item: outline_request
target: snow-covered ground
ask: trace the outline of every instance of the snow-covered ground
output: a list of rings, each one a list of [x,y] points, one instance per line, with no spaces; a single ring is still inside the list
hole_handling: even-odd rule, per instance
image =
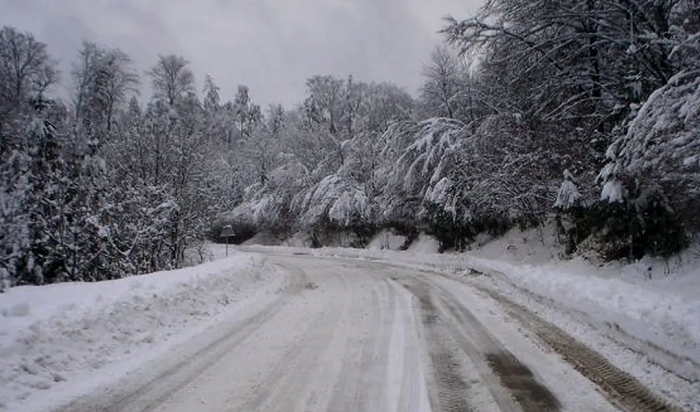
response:
[[[529,336],[502,306],[466,283],[388,262],[336,258],[332,259],[277,253],[267,249],[267,261],[284,270],[288,287],[248,316],[237,313],[223,313],[218,322],[208,329],[192,328],[203,332],[177,348],[158,351],[155,363],[140,356],[141,365],[117,363],[123,371],[128,365],[133,371],[125,379],[113,380],[109,366],[92,372],[111,385],[95,389],[58,411],[82,412],[108,410],[163,412],[239,410],[243,411],[300,410],[312,412],[338,410],[430,412],[458,410],[495,411],[504,410],[582,412],[617,412],[610,394],[575,369],[570,363]],[[46,390],[32,397],[53,408],[56,404]],[[633,402],[634,389],[620,395],[619,402]],[[635,388],[639,385],[618,374],[613,379]],[[26,407],[28,403],[15,403],[10,410],[39,410]],[[217,277],[207,271],[199,271],[205,277]],[[646,410],[658,410],[650,404],[645,404]],[[578,355],[572,346],[568,355]]]
[[[290,366],[284,364],[285,351],[319,344],[314,335],[338,344],[328,349],[327,360],[340,375],[346,372],[360,373],[354,364],[349,370],[342,359],[348,356],[364,359],[363,355],[351,349],[353,340],[376,348],[372,342],[391,342],[392,336],[353,337],[363,330],[384,330],[362,314],[370,307],[377,317],[388,316],[383,305],[401,301],[391,333],[412,327],[397,320],[410,315],[406,288],[419,298],[421,287],[434,288],[430,292],[442,317],[456,316],[448,307],[469,301],[468,310],[488,324],[497,341],[491,342],[487,332],[484,350],[499,344],[529,365],[567,406],[562,410],[581,410],[569,388],[577,386],[571,372],[524,341],[513,346],[509,341],[521,341],[515,328],[504,310],[480,291],[482,287],[494,291],[559,328],[607,358],[609,362],[651,388],[695,412],[700,411],[697,395],[700,391],[699,347],[700,313],[699,275],[690,250],[682,264],[648,261],[632,265],[594,265],[583,260],[561,261],[545,233],[514,231],[497,240],[484,239],[472,252],[437,254],[437,242],[424,234],[405,252],[396,252],[405,239],[388,233],[381,234],[368,249],[265,247],[229,248],[230,258],[225,258],[225,245],[211,245],[206,257],[215,261],[194,267],[107,282],[12,288],[0,297],[0,411],[43,411],[89,394],[103,401],[125,389],[122,382],[140,385],[161,375],[151,367],[156,360],[167,378],[162,390],[171,390],[181,384],[167,372],[195,354],[191,368],[209,370],[221,355],[231,365],[250,362],[252,370],[239,370],[241,379],[264,383],[257,369],[268,367],[272,377],[280,367],[286,373],[274,390],[301,386]],[[215,339],[216,333],[223,333],[221,342],[244,342],[228,355],[216,348],[200,353],[198,349]],[[262,396],[244,382],[238,382],[237,403],[266,406],[245,396]],[[476,380],[489,373],[484,365],[467,365],[462,358],[462,372]],[[401,385],[414,385],[424,391],[426,363]],[[302,349],[304,363],[297,359],[298,366],[318,373],[312,351]],[[331,322],[336,311],[344,326],[337,330],[325,329],[311,314]],[[190,390],[213,399],[223,395],[215,388],[200,390],[197,383]],[[176,407],[182,410],[200,401],[180,393]],[[328,387],[325,375],[311,375],[305,384]],[[306,336],[295,325],[304,321],[314,334]],[[280,357],[276,360],[255,352],[263,347]],[[383,383],[387,394],[404,391],[390,383]],[[248,339],[246,329],[268,323]],[[580,402],[593,400],[590,389],[585,389]],[[328,401],[347,400],[342,390]],[[402,341],[401,345],[411,345],[414,359],[417,342]],[[553,377],[568,374],[566,385]],[[486,382],[482,390],[493,392],[493,384]],[[223,369],[210,378],[219,383]],[[459,342],[444,341],[453,351]],[[398,398],[384,398],[384,402],[404,402]],[[473,394],[475,398],[489,398],[481,392]],[[293,292],[280,295],[294,283]],[[607,410],[598,398],[599,410]],[[437,270],[443,277],[429,276]],[[200,338],[200,346],[191,343]],[[399,356],[382,352],[382,356]]]
[[[97,283],[68,283],[43,286],[15,287],[0,295],[0,410],[31,411],[47,410],[46,405],[54,405],[117,379],[138,365],[166,352],[174,345],[190,338],[217,320],[217,316],[227,316],[252,302],[273,294],[281,287],[282,277],[258,255],[242,254],[233,251],[230,258],[184,269]]]
[[[480,252],[457,254],[423,254],[415,251],[397,252],[386,250],[366,250],[339,248],[324,248],[312,250],[298,250],[317,256],[336,256],[387,260],[412,265],[421,265],[454,271],[474,269],[500,275],[506,275],[504,279],[516,286],[569,307],[586,313],[595,319],[617,325],[641,339],[645,339],[700,362],[700,266],[688,267],[671,274],[663,274],[663,262],[645,262],[628,265],[615,264],[602,267],[598,267],[579,259],[571,261],[554,260],[547,263],[524,263],[507,256],[513,251],[504,246],[500,258],[484,257]],[[656,271],[652,270],[652,278],[648,279],[648,264],[652,264]]]
[[[561,260],[556,252],[556,246],[551,234],[534,231],[524,233],[514,230],[503,237],[487,244],[467,255],[466,263],[469,267],[494,274],[504,274],[506,280],[515,286],[557,302],[560,306],[583,312],[595,320],[609,324],[639,339],[662,347],[681,357],[687,357],[700,364],[700,260],[696,249],[692,248],[681,255],[666,261],[648,258],[632,264],[619,263],[597,264],[579,257],[572,260]]]
[[[368,244],[367,249],[372,250],[391,250],[396,251],[400,250],[406,241],[407,240],[405,236],[395,234],[388,230],[384,230],[374,237],[374,239]]]
[[[369,250],[342,248],[301,249],[283,248],[277,250],[295,251],[321,256],[337,256],[388,260],[413,265],[425,265],[454,271],[474,269],[496,275],[495,278],[588,315],[595,320],[612,325],[638,338],[665,348],[679,356],[691,358],[700,364],[700,261],[699,252],[693,249],[667,262],[657,259],[646,259],[633,264],[614,263],[605,265],[592,263],[583,259],[561,260],[551,233],[536,230],[525,232],[514,230],[495,240],[485,240],[483,245],[475,247],[471,252],[437,254],[437,242],[424,235],[405,252],[394,252],[401,239],[395,240],[384,232],[371,242]],[[386,244],[393,247],[376,247]]]
[[[693,399],[700,390],[700,260],[695,249],[669,261],[648,259],[632,264],[597,264],[581,259],[561,260],[551,233],[538,231],[522,232],[515,230],[496,240],[485,239],[470,252],[437,254],[435,241],[423,235],[419,248],[405,252],[335,248],[310,249],[272,248],[287,253],[302,253],[314,255],[386,261],[412,268],[426,268],[435,270],[494,289],[560,327],[607,357],[619,367],[646,383],[681,398]],[[473,270],[485,273],[489,276],[474,276]],[[679,381],[691,382],[692,386],[680,385]]]

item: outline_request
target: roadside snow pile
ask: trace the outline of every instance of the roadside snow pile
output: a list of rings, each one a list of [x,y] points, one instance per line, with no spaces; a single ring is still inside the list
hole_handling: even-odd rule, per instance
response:
[[[440,246],[438,240],[431,236],[421,233],[418,238],[409,246],[408,251],[410,252],[422,254],[435,254],[439,252]]]
[[[108,366],[148,358],[148,354],[171,344],[217,314],[234,309],[244,300],[253,299],[279,286],[280,281],[273,271],[265,269],[264,259],[258,255],[238,254],[234,257],[184,269],[97,283],[69,283],[41,286],[15,287],[0,296],[0,411],[35,397],[48,396],[47,392],[60,392],[73,381],[89,380],[100,375],[99,371]],[[269,281],[273,276],[278,281]]]
[[[633,264],[613,263],[596,265],[581,258],[570,260],[558,260],[558,245],[553,228],[546,227],[541,230],[522,231],[514,230],[468,254],[465,265],[484,272],[505,274],[507,281],[518,287],[552,300],[564,307],[569,307],[587,314],[597,321],[619,327],[629,334],[667,349],[677,354],[700,362],[700,273],[700,260],[696,257],[698,250],[688,250],[684,255],[668,261],[648,258]]]
[[[406,241],[406,236],[397,235],[388,230],[383,230],[372,239],[366,249],[373,250],[388,250],[399,251]]]
[[[536,294],[549,298],[562,305],[586,313],[595,319],[621,327],[627,333],[673,351],[678,354],[700,362],[700,296],[696,295],[700,287],[700,274],[688,274],[678,284],[679,289],[674,291],[670,280],[634,284],[615,277],[606,277],[596,274],[596,268],[588,265],[589,274],[576,273],[576,264],[587,266],[582,262],[556,262],[544,265],[516,264],[473,257],[468,260],[469,266],[486,273],[493,272],[502,273],[515,285]],[[696,292],[694,297],[690,297],[683,289],[690,288]],[[667,283],[663,288],[657,287],[658,283]]]

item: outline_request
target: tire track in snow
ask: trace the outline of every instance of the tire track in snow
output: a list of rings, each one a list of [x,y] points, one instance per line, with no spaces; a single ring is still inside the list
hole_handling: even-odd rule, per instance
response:
[[[623,411],[634,412],[680,412],[696,409],[685,409],[664,399],[642,383],[636,378],[612,364],[603,356],[577,340],[560,328],[548,322],[493,290],[474,282],[466,282],[462,279],[455,279],[439,271],[426,269],[415,271],[427,276],[420,276],[428,280],[430,276],[435,276],[466,285],[492,298],[504,308],[505,312],[521,324],[533,332],[545,346],[550,348],[596,387],[601,395],[609,402]],[[374,264],[386,267],[395,267],[398,271],[402,267],[385,262]],[[431,284],[437,285],[435,281],[430,281]],[[471,271],[478,274],[481,272]]]
[[[288,349],[279,359],[277,364],[257,387],[252,397],[234,410],[252,411],[282,410],[290,399],[294,399],[306,387],[316,371],[323,366],[318,362],[332,338],[335,329],[331,326],[342,314],[345,309],[344,305],[328,305],[321,309],[319,313],[299,340]]]
[[[510,352],[499,344],[473,314],[457,302],[437,285],[417,277],[412,284],[407,284],[407,288],[418,298],[425,328],[429,331],[428,341],[437,387],[437,401],[442,411],[470,411],[475,409],[470,404],[467,395],[472,389],[460,372],[461,368],[454,354],[454,348],[446,347],[444,343],[452,339],[458,347],[471,361],[490,391],[494,401],[501,411],[550,412],[558,412],[562,406],[550,390],[540,383],[528,367],[523,364]]]
[[[382,405],[386,403],[385,394],[392,329],[396,315],[396,292],[386,279],[372,277],[372,288],[367,290],[363,287],[353,286],[350,298],[355,304],[350,316],[363,335],[351,334],[345,345],[353,351],[345,355],[340,373],[341,377],[336,384],[329,405],[328,411],[367,411],[374,410],[383,411]]]
[[[385,277],[375,280],[377,295],[373,294],[372,305],[374,309],[373,321],[368,331],[368,336],[375,336],[368,341],[362,356],[359,368],[366,377],[360,380],[358,391],[355,396],[356,400],[353,404],[358,405],[357,411],[362,412],[379,409],[378,406],[386,403],[382,396],[386,393],[389,355],[391,349],[392,327],[395,321],[397,304],[396,291]]]
[[[624,411],[631,412],[682,412],[682,409],[665,401],[651,391],[635,378],[608,362],[603,356],[579,342],[557,326],[547,322],[506,298],[497,292],[478,285],[471,285],[501,304],[510,315],[522,323],[584,376],[599,387],[605,395],[611,402]]]
[[[484,396],[474,396],[479,391],[467,382],[480,383],[488,387],[487,379],[468,379],[468,372],[479,368],[474,368],[460,353],[460,348],[451,335],[450,326],[440,314],[434,303],[429,290],[425,284],[415,282],[413,279],[402,279],[401,283],[417,300],[417,320],[418,326],[422,331],[422,338],[427,356],[426,360],[430,365],[430,402],[433,410],[443,412],[467,412],[482,410],[479,406],[489,404],[493,405],[498,403],[488,393],[488,400],[482,404]]]
[[[287,291],[283,292],[278,298],[260,312],[241,321],[236,322],[228,331],[173,366],[154,376],[145,383],[132,390],[111,395],[103,395],[98,398],[92,396],[78,399],[55,412],[147,412],[156,409],[175,393],[182,389],[199,375],[213,365],[222,357],[280,312],[297,294],[301,292],[306,281],[305,276],[302,272],[290,273],[291,278]]]
[[[420,320],[416,319],[413,307],[413,295],[407,292],[403,286],[392,277],[391,285],[398,299],[396,307],[396,315],[390,343],[391,350],[389,354],[386,379],[389,385],[387,408],[387,412],[430,412],[430,403],[424,367],[427,363],[424,355],[422,334]]]
[[[566,306],[549,297],[537,294],[511,281],[502,273],[490,271],[486,274],[470,268],[469,284],[474,283],[472,277],[478,278],[484,274],[489,281],[488,285],[492,288],[499,288],[498,284],[502,283],[528,298],[553,309],[566,312],[574,319],[593,328],[599,328],[602,335],[619,346],[646,358],[649,363],[663,370],[688,384],[700,382],[700,364],[690,357],[675,353],[657,344],[647,341],[628,332],[615,323],[605,322],[601,324],[593,320],[590,314],[575,308]],[[452,278],[463,283],[464,278]]]
[[[460,370],[460,366],[452,351],[446,345],[442,336],[445,332],[444,327],[440,322],[438,314],[428,290],[421,287],[407,284],[406,288],[418,299],[422,324],[426,333],[426,342],[436,386],[436,393],[433,397],[434,409],[444,412],[468,412],[473,411],[466,398],[468,386]]]
[[[455,325],[460,325],[453,332],[459,334],[462,342],[472,341],[483,355],[489,367],[498,377],[502,385],[509,390],[512,395],[525,412],[555,412],[561,409],[560,402],[548,388],[539,382],[530,369],[521,362],[509,351],[501,345],[498,341],[478,319],[465,307],[444,289],[436,284],[430,283],[434,291],[441,297],[440,301],[447,308],[447,312],[451,315]]]

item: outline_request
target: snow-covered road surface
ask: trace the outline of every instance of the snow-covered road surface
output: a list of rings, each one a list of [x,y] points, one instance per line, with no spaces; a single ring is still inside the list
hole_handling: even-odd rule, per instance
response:
[[[174,349],[160,360],[143,365],[117,384],[101,389],[62,408],[60,412],[131,411],[204,411],[416,411],[652,411],[673,410],[640,383],[562,331],[496,293],[443,277],[433,272],[394,266],[387,263],[276,254],[268,254],[268,260],[288,277],[275,297],[246,308]]]

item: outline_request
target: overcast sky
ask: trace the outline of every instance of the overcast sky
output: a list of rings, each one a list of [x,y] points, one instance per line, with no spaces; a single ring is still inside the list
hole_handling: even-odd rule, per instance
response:
[[[421,68],[428,61],[431,50],[442,38],[437,32],[443,25],[441,18],[447,15],[465,18],[477,9],[482,0],[0,0],[0,25],[9,25],[34,34],[37,39],[48,44],[51,55],[61,61],[63,87],[70,84],[69,71],[83,39],[122,49],[134,59],[141,73],[151,67],[159,54],[179,54],[190,60],[200,90],[205,75],[210,74],[221,88],[222,100],[232,100],[238,84],[250,86],[255,101],[264,105],[275,102],[289,106],[303,100],[305,79],[315,74],[330,74],[341,77],[351,74],[361,81],[390,81],[415,94],[421,82]]]

